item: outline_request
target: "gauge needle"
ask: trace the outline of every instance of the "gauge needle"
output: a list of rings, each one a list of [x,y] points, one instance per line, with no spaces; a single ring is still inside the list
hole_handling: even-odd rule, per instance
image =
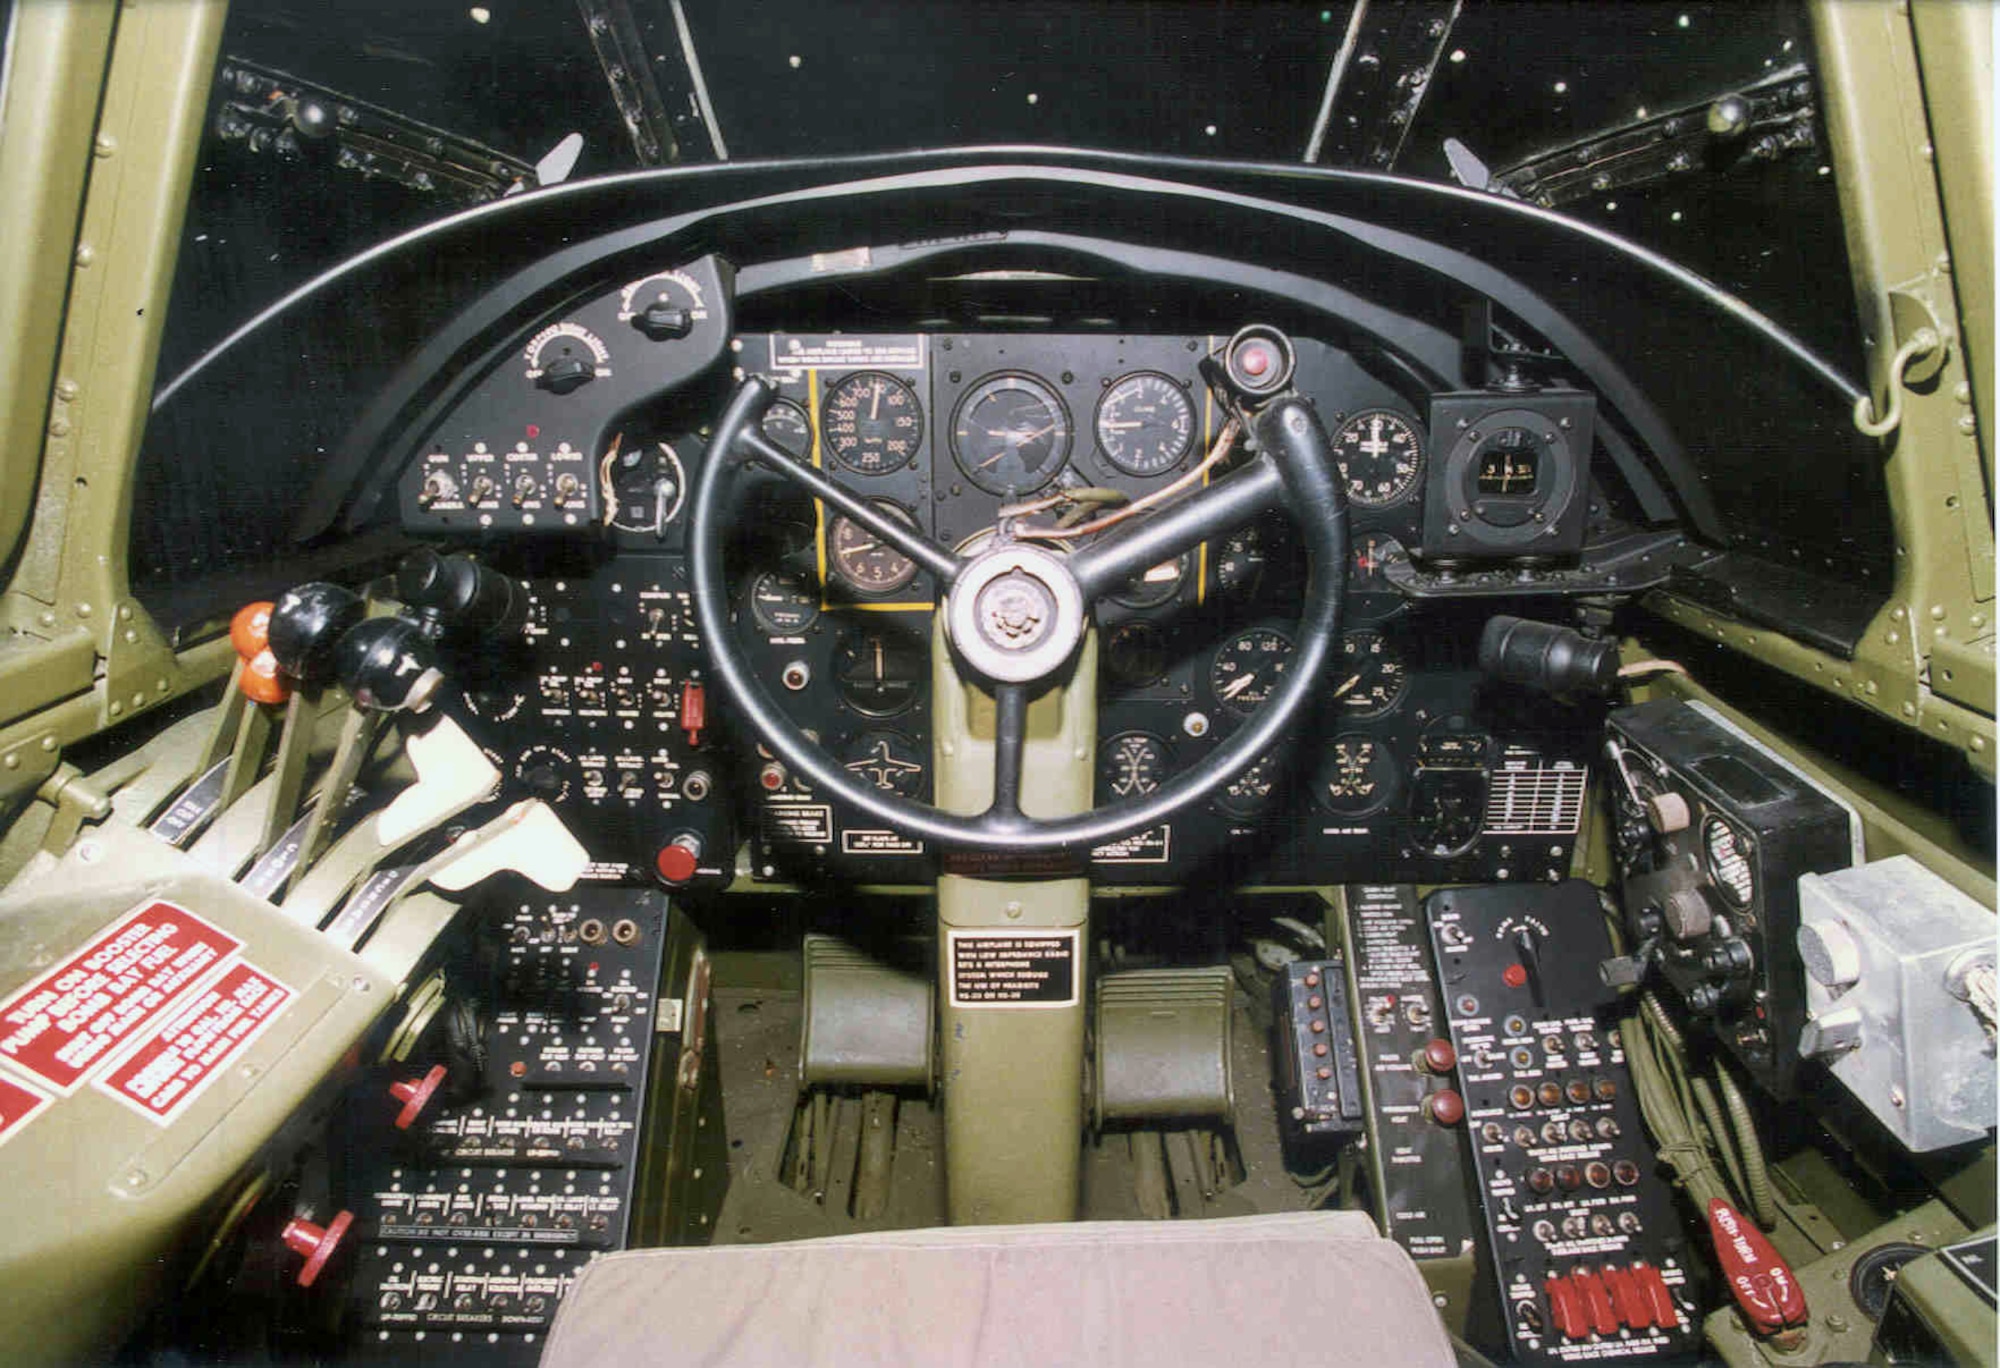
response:
[[[868,541],[854,544],[847,548],[848,552],[856,555],[865,553],[881,546],[881,541]]]
[[[883,681],[886,677],[884,645],[880,637],[873,641],[873,648],[876,678]]]
[[[871,422],[878,420],[880,403],[883,391],[883,382],[879,378],[873,382],[870,414],[869,418]]]
[[[1099,425],[1107,430],[1114,431],[1126,431],[1145,427],[1145,422],[1138,420],[1124,421],[1106,420]]]
[[[1340,698],[1353,688],[1360,682],[1362,677],[1361,673],[1356,673],[1336,688],[1330,697]]]
[[[1224,687],[1220,692],[1220,696],[1225,700],[1232,700],[1251,686],[1257,677],[1256,671],[1241,676]]]

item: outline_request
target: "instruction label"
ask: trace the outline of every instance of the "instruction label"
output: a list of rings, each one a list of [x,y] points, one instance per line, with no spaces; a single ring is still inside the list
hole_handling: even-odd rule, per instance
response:
[[[911,372],[925,370],[926,358],[924,339],[921,335],[881,336],[801,336],[773,332],[768,339],[771,369],[792,371],[809,369],[840,370],[872,369]]]
[[[1076,1005],[1079,987],[1077,968],[1081,932],[1074,930],[1040,932],[995,932],[950,930],[949,934],[951,1006],[1044,1008]]]
[[[177,905],[158,900],[127,914],[67,959],[25,985],[0,1006],[0,1053],[65,1095],[123,1042],[156,1022],[213,967],[241,948],[240,941]]]
[[[248,963],[238,963],[202,991],[166,1025],[97,1082],[100,1088],[159,1124],[169,1124],[269,1026],[295,996],[291,989]]]
[[[48,1095],[0,1076],[0,1145],[21,1130],[53,1100]]]

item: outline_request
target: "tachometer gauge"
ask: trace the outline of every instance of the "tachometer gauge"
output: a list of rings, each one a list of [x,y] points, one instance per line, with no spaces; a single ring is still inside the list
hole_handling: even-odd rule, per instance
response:
[[[1755,894],[1755,878],[1753,868],[1743,848],[1742,837],[1730,823],[1717,815],[1709,815],[1703,824],[1703,844],[1710,872],[1716,885],[1728,902],[1738,910],[1750,908]]]
[[[1328,810],[1345,817],[1362,817],[1382,810],[1394,796],[1399,778],[1396,758],[1386,745],[1358,732],[1337,736],[1323,761],[1315,789],[1317,798]]]
[[[629,448],[609,452],[599,465],[605,525],[622,530],[662,537],[683,507],[687,483],[684,468],[672,445],[663,441],[637,443]]]
[[[827,547],[833,574],[849,587],[865,594],[878,595],[894,592],[906,586],[915,578],[918,568],[914,561],[865,528],[843,516],[836,516],[828,526]],[[889,517],[914,529],[915,521],[901,508],[883,501],[875,501],[875,507]]]
[[[809,455],[812,443],[810,420],[804,409],[789,400],[777,400],[768,411],[760,424],[762,435],[797,460]]]
[[[902,469],[916,456],[922,437],[923,411],[914,389],[895,377],[879,372],[860,372],[845,377],[829,391],[820,411],[823,448],[837,465],[859,475],[876,476]]]
[[[1071,444],[1070,418],[1060,396],[1047,383],[1026,374],[1002,373],[980,380],[961,397],[953,417],[951,449],[959,468],[973,484],[990,493],[1006,497],[1024,495],[1045,486],[1066,464]]]
[[[1105,669],[1118,684],[1132,688],[1145,688],[1158,682],[1164,675],[1170,662],[1169,644],[1165,632],[1154,624],[1143,621],[1129,621],[1117,625],[1106,634],[1103,655]]]
[[[1278,768],[1277,755],[1268,753],[1255,761],[1240,775],[1217,792],[1213,800],[1216,807],[1227,815],[1240,818],[1254,817],[1267,806],[1273,794]]]
[[[1418,489],[1424,470],[1424,438],[1415,421],[1390,409],[1370,409],[1357,413],[1341,425],[1334,437],[1335,457],[1347,482],[1349,500],[1364,507],[1385,508],[1403,501]]]
[[[1120,734],[1108,740],[1100,747],[1097,782],[1100,798],[1109,801],[1145,795],[1154,792],[1168,775],[1170,759],[1166,745],[1161,739],[1149,733],[1134,731]]]
[[[1371,631],[1356,631],[1345,636],[1342,642],[1343,662],[1331,694],[1346,714],[1355,717],[1373,717],[1391,711],[1401,699],[1408,683],[1407,666],[1382,634]]]
[[[867,628],[847,631],[836,644],[833,661],[834,686],[847,705],[868,716],[888,716],[904,711],[918,699],[931,674],[928,654],[910,637],[886,628]]]
[[[1286,673],[1293,648],[1291,640],[1280,632],[1267,628],[1253,628],[1232,639],[1221,648],[1211,668],[1209,680],[1212,691],[1221,706],[1238,715],[1248,715],[1266,702]]]
[[[1407,605],[1400,592],[1393,587],[1387,577],[1388,567],[1408,562],[1408,553],[1398,540],[1384,533],[1368,533],[1357,538],[1351,556],[1345,595],[1345,620],[1351,624],[1380,621],[1400,613]]]
[[[925,769],[923,757],[909,737],[892,730],[875,730],[864,733],[849,746],[843,757],[843,768],[849,773],[877,790],[910,799],[920,798],[924,789]]]
[[[806,630],[820,615],[818,596],[801,576],[788,571],[776,570],[763,572],[753,581],[750,594],[752,614],[758,626],[771,636],[794,636]]]
[[[1134,575],[1111,597],[1114,602],[1130,608],[1150,608],[1169,602],[1178,595],[1190,570],[1190,555],[1184,554],[1174,559],[1161,563]]]
[[[1096,412],[1095,431],[1097,441],[1107,460],[1120,471],[1135,477],[1150,477],[1167,471],[1186,456],[1193,442],[1196,415],[1193,400],[1182,386],[1164,374],[1139,371],[1117,380],[1104,392]]]

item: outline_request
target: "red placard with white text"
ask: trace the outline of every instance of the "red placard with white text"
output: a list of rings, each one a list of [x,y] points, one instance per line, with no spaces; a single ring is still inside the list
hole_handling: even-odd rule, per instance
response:
[[[0,1145],[4,1143],[51,1103],[52,1099],[36,1090],[4,1077],[0,1077]]]
[[[169,1124],[253,1042],[295,996],[292,990],[247,962],[234,965],[190,1001],[172,1020],[97,1081],[100,1088],[160,1124]]]
[[[240,941],[177,905],[157,900],[128,913],[66,959],[20,988],[0,1008],[0,1054],[66,1095],[127,1040],[157,1023],[211,970],[242,947]]]

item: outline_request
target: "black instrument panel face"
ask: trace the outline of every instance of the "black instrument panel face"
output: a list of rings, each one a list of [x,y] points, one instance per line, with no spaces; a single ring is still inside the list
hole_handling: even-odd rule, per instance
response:
[[[703,875],[722,872],[725,821],[691,821],[680,773],[693,767],[680,690],[702,665],[684,595],[687,490],[700,473],[706,430],[735,375],[767,374],[779,393],[762,427],[769,440],[945,548],[961,549],[994,527],[1003,510],[1058,533],[1184,478],[1215,445],[1227,416],[1199,378],[1198,363],[1225,340],[1211,335],[737,333],[702,381],[635,398],[624,378],[680,344],[652,336],[622,294],[573,311],[582,331],[543,328],[538,376],[525,353],[484,379],[439,428],[460,435],[564,431],[586,486],[574,520],[598,547],[589,573],[536,579],[543,612],[564,615],[572,630],[535,637],[514,677],[481,682],[493,706],[474,733],[567,815],[579,808],[594,856],[640,868],[673,837],[694,838]],[[1599,713],[1527,701],[1482,682],[1471,657],[1485,616],[1521,604],[1406,601],[1391,578],[1423,540],[1431,474],[1427,411],[1337,346],[1298,337],[1295,386],[1316,403],[1350,490],[1351,550],[1342,652],[1296,742],[1259,761],[1201,809],[1093,852],[1092,878],[1102,883],[1556,880],[1569,870]],[[745,492],[727,550],[737,640],[773,695],[857,779],[919,802],[932,798],[931,669],[937,585],[891,545],[779,482]],[[1100,804],[1140,796],[1204,758],[1255,715],[1286,675],[1306,560],[1287,522],[1275,515],[1144,572],[1095,607],[1100,666],[1096,781]],[[934,878],[937,853],[817,793],[750,738],[699,730],[706,806],[736,813],[761,876],[911,882]],[[402,480],[405,526],[509,533],[513,550],[547,544],[547,518],[474,520],[423,495],[438,462],[425,452]],[[656,311],[662,328],[684,321],[676,295]]]

